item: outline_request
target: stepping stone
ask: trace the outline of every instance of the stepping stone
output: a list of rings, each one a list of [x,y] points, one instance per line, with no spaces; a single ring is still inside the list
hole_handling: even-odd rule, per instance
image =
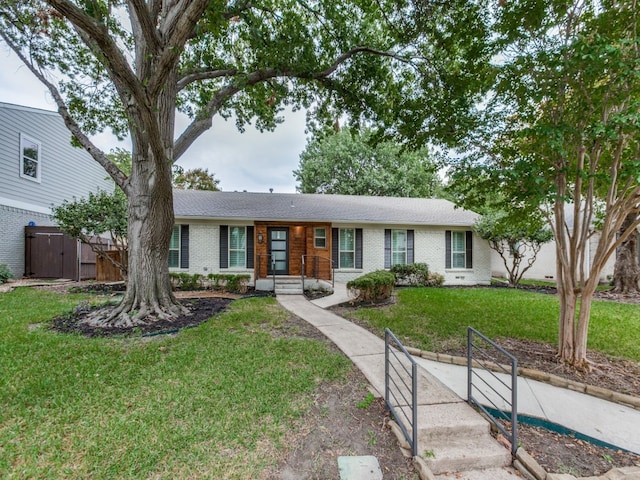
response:
[[[340,456],[338,459],[338,465],[340,477],[340,480],[382,480],[383,476],[377,458],[373,456]]]

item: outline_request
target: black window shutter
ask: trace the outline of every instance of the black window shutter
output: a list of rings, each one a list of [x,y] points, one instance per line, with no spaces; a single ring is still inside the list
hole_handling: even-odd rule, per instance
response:
[[[360,269],[362,268],[363,260],[363,231],[360,227],[355,230],[355,268]]]
[[[339,268],[339,228],[332,228],[332,259],[334,268]]]
[[[228,225],[221,225],[220,228],[220,268],[228,268]]]
[[[450,269],[451,267],[451,258],[452,244],[451,246],[452,240],[452,233],[450,230],[446,230],[445,235],[446,246],[445,249],[445,268]]]
[[[407,264],[413,264],[414,262],[414,230],[407,230]]]
[[[246,268],[254,268],[254,226],[246,226]]]
[[[466,268],[469,269],[473,268],[473,260],[472,256],[473,252],[473,235],[472,231],[466,231],[466,240],[465,244],[466,250]]]
[[[391,229],[385,229],[384,232],[384,268],[391,268]]]
[[[189,224],[185,225],[181,225],[180,232],[180,268],[187,269],[189,268]]]

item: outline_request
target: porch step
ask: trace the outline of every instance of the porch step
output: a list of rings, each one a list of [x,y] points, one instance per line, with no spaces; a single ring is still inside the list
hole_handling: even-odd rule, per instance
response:
[[[275,286],[275,295],[299,295],[303,294],[302,282],[301,278],[295,277],[276,277]]]

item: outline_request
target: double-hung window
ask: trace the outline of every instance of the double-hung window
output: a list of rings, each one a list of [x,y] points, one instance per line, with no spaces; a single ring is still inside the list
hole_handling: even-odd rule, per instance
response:
[[[180,267],[181,236],[180,233],[180,225],[174,225],[170,242],[169,251],[169,268],[176,268]]]
[[[463,231],[452,231],[452,245],[451,258],[452,268],[466,268],[466,233]]]
[[[326,228],[315,228],[314,231],[314,247],[318,249],[323,249],[327,247]]]
[[[41,176],[41,144],[22,134],[20,136],[20,177],[28,179],[33,181],[40,182]]]
[[[247,244],[246,227],[242,226],[229,226],[229,268],[246,268],[246,250]]]
[[[392,252],[392,265],[402,265],[407,264],[407,230],[392,230],[392,246],[391,244]]]
[[[355,229],[351,228],[339,229],[339,268],[355,268]]]
[[[414,240],[415,234],[414,230],[400,230],[384,229],[384,268],[390,268],[396,265],[400,265],[413,264],[415,251],[414,244]]]

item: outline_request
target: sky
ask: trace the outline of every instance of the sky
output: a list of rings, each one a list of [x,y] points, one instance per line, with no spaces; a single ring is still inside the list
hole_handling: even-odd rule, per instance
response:
[[[289,111],[284,113],[285,121],[272,132],[261,133],[252,126],[247,126],[244,133],[237,132],[233,119],[226,121],[215,117],[212,128],[203,134],[177,162],[186,169],[197,168],[206,168],[220,180],[219,187],[224,191],[268,192],[271,187],[276,193],[295,193],[296,184],[292,171],[298,167],[299,157],[306,145],[305,122],[305,111],[294,112]],[[57,107],[46,89],[5,45],[0,44],[0,102],[8,103],[54,111]],[[108,153],[111,149],[118,147],[130,150],[130,143],[126,141],[121,142],[107,132],[93,139],[97,146]],[[187,124],[187,117],[180,117],[177,123],[176,133],[178,136]]]

